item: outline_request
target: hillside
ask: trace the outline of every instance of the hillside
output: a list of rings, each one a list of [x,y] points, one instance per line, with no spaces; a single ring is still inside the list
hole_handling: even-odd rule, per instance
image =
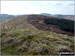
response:
[[[31,18],[28,18],[28,22],[36,27],[37,29],[42,30],[50,31],[55,32],[61,34],[75,35],[74,34],[74,21],[65,19],[61,19],[54,17],[50,16],[52,17],[48,16],[50,17],[47,16],[37,15],[30,15],[29,17]],[[34,17],[35,17],[35,18],[34,19]]]
[[[2,22],[2,26],[1,27],[2,29],[4,28],[4,29],[25,29],[25,28],[35,28],[40,30],[47,30],[47,31],[52,31],[52,32],[61,33],[62,34],[74,35],[74,21],[71,21],[71,20],[66,20],[66,19],[59,19],[54,17],[43,16],[43,15],[23,15],[23,16],[19,16],[12,19],[6,21],[8,21]],[[51,23],[51,21],[53,22],[54,21],[54,23]],[[48,23],[50,21],[50,23]],[[57,30],[55,30],[56,28]],[[60,25],[59,25],[60,22]],[[48,21],[48,22],[47,21]]]
[[[59,54],[59,52],[74,52],[74,39],[72,38],[74,38],[73,34],[74,36],[73,28],[74,30],[73,26],[74,28],[74,21],[65,20],[63,19],[64,20],[57,19],[59,18],[45,16],[41,15],[21,15],[23,16],[18,16],[13,18],[0,23],[0,27],[1,31],[0,30],[1,35],[0,33],[1,39],[0,37],[1,41],[1,46],[0,44],[1,49],[0,50],[1,50],[1,54],[4,55],[52,55]],[[70,29],[70,31],[68,30],[64,30],[66,29]],[[64,27],[65,25],[65,29]],[[70,23],[72,24],[69,24]]]
[[[1,40],[2,38],[1,45],[1,52],[2,50],[1,54],[4,55],[52,55],[59,54],[59,52],[74,52],[74,41],[73,37],[64,35],[58,34],[51,32],[47,31],[43,31],[30,29],[27,29],[23,30],[14,30],[16,31],[3,30],[1,34]]]
[[[1,23],[1,29],[11,29],[9,30],[13,29],[11,30],[16,29],[23,29],[30,28],[34,28],[34,26],[33,26],[27,22],[28,16],[26,16],[22,15],[24,16],[18,16],[11,19],[7,20],[6,21]]]

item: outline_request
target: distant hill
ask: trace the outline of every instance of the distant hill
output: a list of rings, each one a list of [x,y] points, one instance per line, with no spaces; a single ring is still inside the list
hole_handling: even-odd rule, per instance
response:
[[[75,22],[75,15],[53,15],[53,16],[58,18],[62,18],[70,20],[74,20]]]
[[[75,15],[64,15],[58,14],[54,15],[46,13],[42,13],[41,15],[46,16],[50,16],[59,18],[63,19],[62,18],[70,20],[74,20],[75,22]]]
[[[52,16],[52,14],[44,13],[40,14],[46,16]]]
[[[2,14],[0,14],[0,22],[2,22],[8,19],[15,17],[14,15]]]
[[[59,15],[61,14],[54,15],[46,13],[42,13],[37,15],[49,16],[52,17],[50,16],[59,18],[63,19],[62,18],[70,20],[74,20],[75,22],[75,15]],[[0,22],[2,22],[8,19],[10,19],[17,16],[21,16],[19,15],[12,15],[4,14],[0,14]]]

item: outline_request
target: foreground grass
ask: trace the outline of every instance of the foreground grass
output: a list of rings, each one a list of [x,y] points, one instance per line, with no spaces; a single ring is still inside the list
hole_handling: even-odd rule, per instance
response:
[[[74,42],[73,37],[65,35],[57,34],[52,32],[37,30],[31,29],[27,29],[25,30],[13,30],[15,31],[3,30],[1,32],[1,45],[2,43],[1,48],[1,54],[5,55],[3,54],[10,55],[46,55],[57,54],[61,51],[67,51],[74,52]]]

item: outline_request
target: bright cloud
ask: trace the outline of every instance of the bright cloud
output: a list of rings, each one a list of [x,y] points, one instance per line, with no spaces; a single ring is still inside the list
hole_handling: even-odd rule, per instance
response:
[[[70,14],[74,15],[74,1],[1,1],[1,14],[11,14],[15,15],[24,14],[35,14],[44,13],[57,14]],[[70,5],[71,4],[73,5]]]

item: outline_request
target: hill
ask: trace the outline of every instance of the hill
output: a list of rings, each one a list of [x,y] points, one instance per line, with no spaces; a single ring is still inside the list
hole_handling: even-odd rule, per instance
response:
[[[40,14],[46,16],[52,16],[52,14],[44,13]]]
[[[63,19],[59,19],[54,17],[50,17],[41,15],[22,15],[24,16],[19,16],[12,19],[6,21],[2,23],[2,24],[1,28],[4,29],[2,28],[9,29],[20,29],[31,28],[35,28],[41,30],[45,30],[52,31],[58,33],[66,34],[71,35],[73,35],[74,31],[74,21],[70,20]],[[52,20],[53,23],[51,23]],[[50,22],[49,23],[49,21],[50,21]],[[56,29],[58,30],[55,30]]]
[[[14,15],[2,14],[0,14],[0,22],[2,22],[8,19],[15,17]]]
[[[75,15],[66,15],[56,14],[54,15],[46,13],[42,13],[41,15],[46,16],[50,16],[62,19],[63,18],[68,20],[72,20],[75,21]]]
[[[18,16],[13,18],[0,23],[0,27],[1,31],[0,30],[1,35],[0,33],[1,39],[0,37],[1,41],[1,46],[0,44],[1,49],[0,50],[1,50],[1,54],[4,55],[52,55],[59,54],[59,52],[74,52],[74,38],[73,40],[74,36],[73,37],[74,33],[73,31],[72,33],[74,25],[74,21],[68,20],[61,20],[55,17],[52,17],[40,15],[36,15],[32,14],[34,15],[26,15]],[[70,31],[68,30],[64,30],[66,29],[70,29]],[[65,25],[65,29],[64,27]],[[72,24],[69,24],[70,23]]]
[[[75,22],[75,15],[52,15],[55,17],[59,18],[63,18],[69,20],[74,20]]]

